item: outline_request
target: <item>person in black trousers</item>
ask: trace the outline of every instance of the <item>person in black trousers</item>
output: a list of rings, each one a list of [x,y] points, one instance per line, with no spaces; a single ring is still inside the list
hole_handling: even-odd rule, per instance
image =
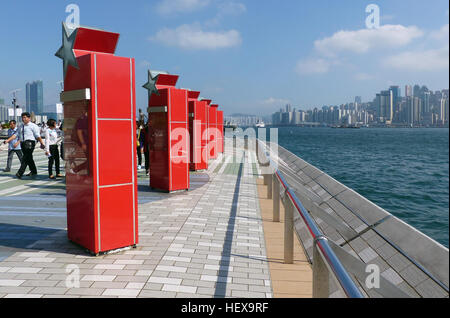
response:
[[[23,158],[20,169],[16,174],[17,178],[21,179],[27,167],[31,168],[30,169],[30,173],[27,175],[34,178],[37,174],[37,169],[33,158],[33,154],[37,139],[41,145],[41,149],[45,149],[45,145],[40,135],[40,131],[39,127],[35,124],[31,122],[31,114],[27,112],[21,114],[23,125],[19,129],[19,139],[21,142],[21,147],[23,154]]]
[[[45,139],[46,153],[49,159],[48,162],[48,170],[50,179],[55,179],[55,176],[53,174],[53,166],[55,163],[56,177],[63,177],[60,173],[60,162],[58,144],[59,139],[56,127],[56,122],[54,119],[50,119],[47,123],[48,128],[45,132]]]

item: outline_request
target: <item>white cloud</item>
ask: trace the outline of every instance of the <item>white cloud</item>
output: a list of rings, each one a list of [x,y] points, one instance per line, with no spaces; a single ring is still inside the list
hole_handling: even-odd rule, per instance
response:
[[[271,97],[267,99],[263,101],[262,100],[262,104],[267,105],[283,105],[291,103],[289,102],[291,101],[286,99],[282,99]]]
[[[209,5],[210,0],[162,0],[157,6],[157,11],[162,15],[167,15],[179,13],[190,12],[196,11],[201,9]]]
[[[447,44],[449,41],[449,24],[446,24],[440,29],[436,31],[431,32],[430,34],[432,38],[437,40],[440,41],[445,41]]]
[[[164,44],[168,46],[177,47],[184,49],[191,50],[206,49],[211,50],[215,49],[228,48],[238,46],[243,42],[240,34],[237,30],[221,31],[220,32],[204,31],[198,23],[193,25],[182,25],[175,29],[164,28],[157,32],[155,36],[150,38],[150,40],[156,41]]]
[[[335,56],[337,53],[342,52],[365,53],[372,49],[383,50],[387,48],[400,47],[408,44],[414,39],[422,36],[424,32],[414,26],[407,27],[400,25],[384,25],[377,29],[362,29],[354,31],[341,31],[337,32],[330,37],[315,41],[314,45],[316,50],[320,53],[326,56]]]
[[[326,73],[331,69],[329,68],[333,65],[339,64],[338,62],[330,59],[322,58],[306,58],[308,59],[303,59],[298,62],[296,67],[296,71],[300,74],[321,74]]]
[[[384,67],[392,68],[397,70],[410,71],[430,72],[433,71],[448,71],[449,67],[449,46],[438,49],[433,49],[418,51],[405,52],[395,55],[389,57],[382,63]]]

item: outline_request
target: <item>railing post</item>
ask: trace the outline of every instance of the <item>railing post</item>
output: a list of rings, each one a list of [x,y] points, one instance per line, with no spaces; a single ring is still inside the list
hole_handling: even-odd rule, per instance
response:
[[[270,174],[266,175],[268,176],[267,181],[267,199],[272,199],[272,187],[273,183],[274,175]]]
[[[293,264],[294,259],[293,254],[294,254],[293,243],[293,234],[294,236],[293,230],[294,226],[293,221],[293,215],[294,207],[288,195],[286,195],[285,213],[284,240],[284,264]]]
[[[329,298],[329,272],[327,267],[318,248],[317,243],[317,239],[314,241],[313,252],[313,298]],[[317,238],[321,239],[321,237]]]
[[[263,183],[264,185],[268,185],[268,180],[269,176],[267,174],[263,174]]]
[[[274,174],[272,180],[273,186],[272,184],[273,192],[273,196],[272,194],[273,202],[273,222],[280,222],[280,184],[276,175],[277,174]]]

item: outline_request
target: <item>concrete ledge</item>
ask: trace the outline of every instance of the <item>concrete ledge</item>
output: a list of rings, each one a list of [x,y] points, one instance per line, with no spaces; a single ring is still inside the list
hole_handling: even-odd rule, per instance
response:
[[[449,251],[443,246],[408,224],[395,217],[394,217],[376,227],[376,231],[378,232],[394,243],[404,251],[407,255],[415,260],[433,274],[447,286],[449,285]]]

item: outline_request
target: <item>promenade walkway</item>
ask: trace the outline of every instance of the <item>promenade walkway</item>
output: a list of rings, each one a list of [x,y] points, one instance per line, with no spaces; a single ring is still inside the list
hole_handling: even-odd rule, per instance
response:
[[[264,199],[258,191],[259,178],[255,154],[239,149],[233,153],[227,153],[211,163],[210,169],[206,172],[191,174],[191,191],[172,194],[150,192],[146,174],[139,172],[139,225],[140,241],[137,248],[97,257],[92,256],[67,240],[66,224],[65,189],[63,181],[47,181],[46,176],[46,159],[39,150],[35,155],[40,175],[37,180],[17,180],[6,174],[0,174],[0,297],[204,297],[251,297],[256,298],[281,297],[279,278],[273,287],[269,263],[280,269],[279,255],[267,258],[266,243],[270,246],[269,253],[274,253],[278,243],[273,243],[272,235],[264,235],[267,218],[261,214],[261,206]],[[299,282],[304,297],[308,296],[311,283],[309,278]],[[79,273],[80,287],[71,287],[72,278]],[[245,156],[242,164],[233,162],[232,156]],[[6,153],[0,153],[0,167],[6,160]],[[294,297],[296,290],[286,290],[284,295]],[[303,271],[308,270],[303,260],[301,266]],[[17,162],[13,171],[18,168]]]

